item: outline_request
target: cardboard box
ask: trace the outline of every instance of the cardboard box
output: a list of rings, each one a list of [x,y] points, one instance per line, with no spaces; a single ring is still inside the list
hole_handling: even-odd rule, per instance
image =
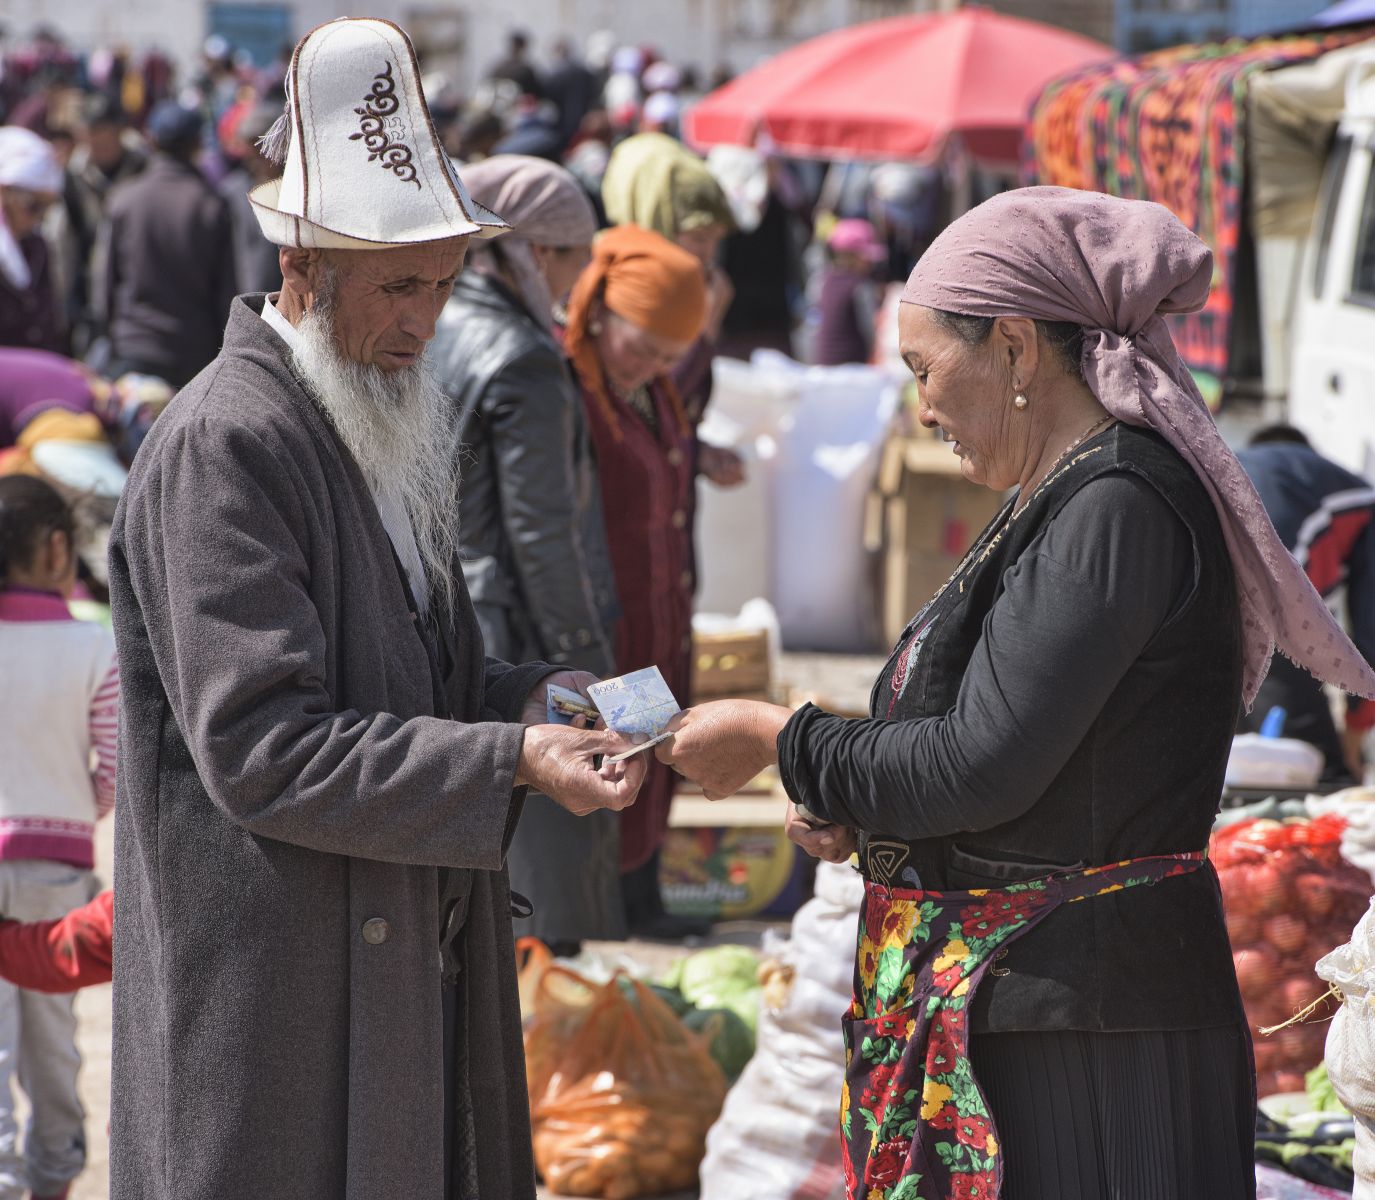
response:
[[[882,555],[881,622],[887,644],[895,644],[908,622],[951,576],[971,544],[1003,506],[1004,494],[965,481],[959,471],[959,460],[944,443],[933,437],[892,437],[885,446],[877,482],[867,516],[866,541]]]
[[[765,630],[741,632],[719,633],[694,632],[691,695],[693,702],[722,698],[767,698],[771,688],[769,637]]]

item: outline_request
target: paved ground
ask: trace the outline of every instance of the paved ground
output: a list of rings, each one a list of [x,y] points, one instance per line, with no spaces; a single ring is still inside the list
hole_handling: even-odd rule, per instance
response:
[[[80,1084],[87,1110],[88,1166],[73,1189],[72,1200],[108,1200],[108,1101],[110,1070],[111,988],[106,986],[87,989],[78,995],[77,1007],[80,1018],[79,1044],[84,1061]],[[780,671],[781,681],[809,698],[841,711],[860,711],[866,706],[869,688],[883,661],[870,656],[785,655]],[[622,955],[654,974],[694,947],[638,943],[604,943],[593,946],[613,965]],[[709,941],[757,944],[766,925],[759,922],[731,922],[718,927]],[[107,882],[112,876],[112,822],[103,822],[97,840],[97,870]]]

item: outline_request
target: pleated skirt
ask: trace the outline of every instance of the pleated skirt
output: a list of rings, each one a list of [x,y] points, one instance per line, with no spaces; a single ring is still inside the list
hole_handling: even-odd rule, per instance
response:
[[[1255,1200],[1255,1089],[1250,1041],[1244,1026],[1231,1026],[1192,1031],[1101,1033],[1072,1031],[975,1034],[970,1043],[971,1066],[987,1097],[1003,1151],[1005,1178],[1000,1200]]]

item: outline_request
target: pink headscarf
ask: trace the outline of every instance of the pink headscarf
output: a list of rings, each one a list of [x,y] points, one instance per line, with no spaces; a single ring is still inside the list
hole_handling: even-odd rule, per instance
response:
[[[998,195],[957,220],[938,237],[911,273],[901,300],[906,303],[980,317],[1018,316],[1084,326],[1083,372],[1090,388],[1111,414],[1129,424],[1151,428],[1164,437],[1195,471],[1213,500],[1236,573],[1244,638],[1244,698],[1252,705],[1275,648],[1319,678],[1355,695],[1375,698],[1375,674],[1354,647],[1277,534],[1251,482],[1218,431],[1162,320],[1162,314],[1195,311],[1207,301],[1214,266],[1210,249],[1163,206],[1063,188],[1034,187]]]

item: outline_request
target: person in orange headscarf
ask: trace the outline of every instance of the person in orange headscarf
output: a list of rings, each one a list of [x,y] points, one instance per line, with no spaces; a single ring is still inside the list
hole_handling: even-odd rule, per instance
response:
[[[627,224],[604,232],[594,244],[592,261],[573,288],[567,312],[564,346],[579,380],[598,457],[603,507],[614,576],[623,611],[615,641],[616,668],[621,674],[657,664],[680,703],[687,703],[690,678],[692,601],[695,584],[692,521],[696,447],[694,429],[668,374],[700,335],[707,317],[707,290],[699,260],[661,235]],[[630,933],[642,936],[685,936],[704,927],[665,913],[658,885],[658,858],[666,830],[674,783],[673,773],[655,763],[634,806],[620,814],[622,887]]]

